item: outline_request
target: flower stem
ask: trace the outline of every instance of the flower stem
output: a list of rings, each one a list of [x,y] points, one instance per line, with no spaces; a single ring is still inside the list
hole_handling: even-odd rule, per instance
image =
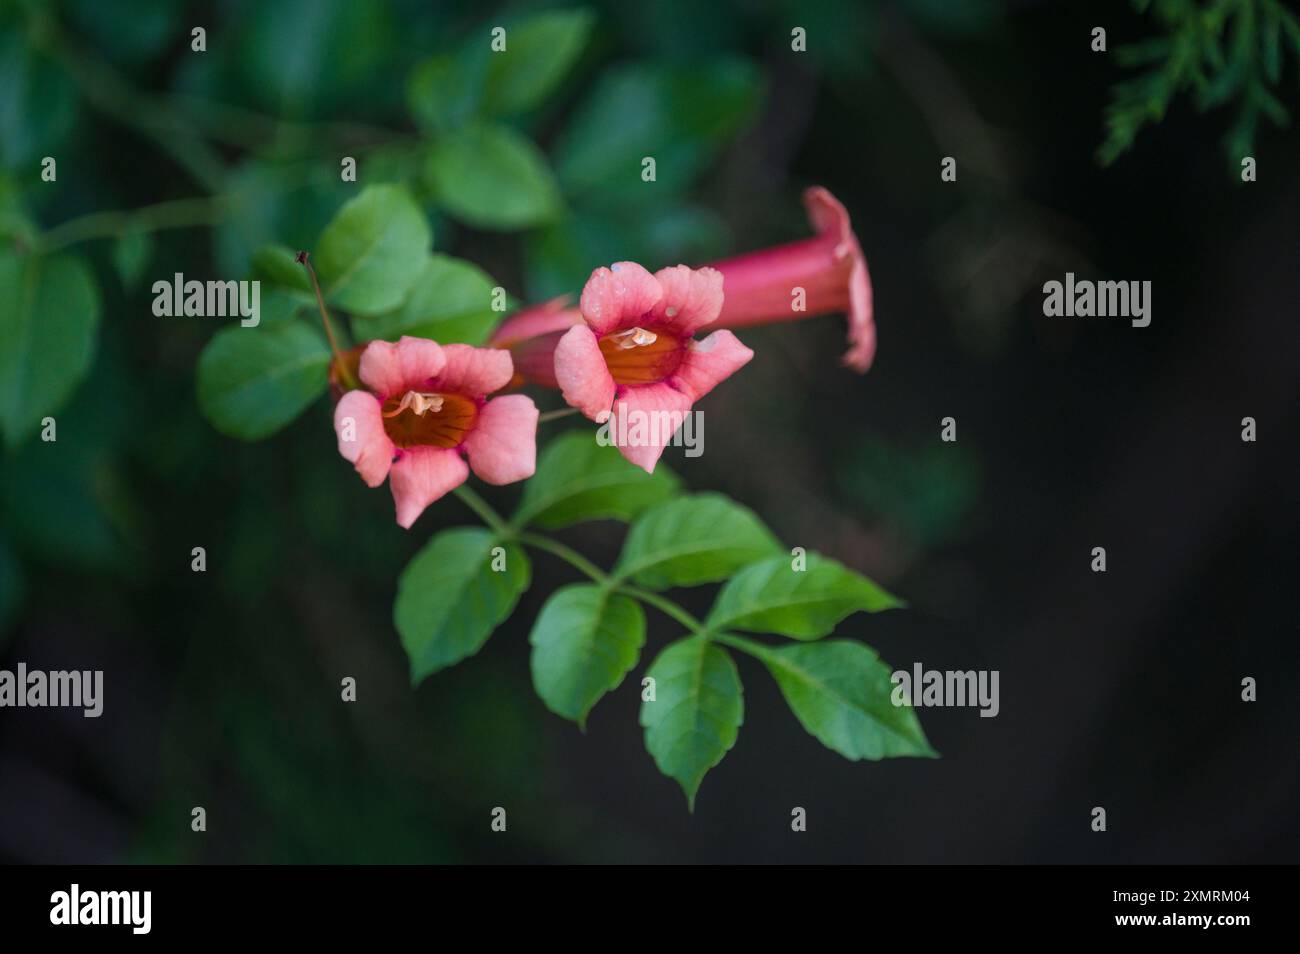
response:
[[[567,417],[577,413],[579,409],[571,407],[545,412],[539,415],[538,422],[539,424]]]
[[[337,343],[324,301],[316,274],[309,260],[309,254],[306,250],[297,252],[296,261],[304,266],[310,277],[324,327],[340,378],[349,389],[357,389],[360,385],[345,362]]]
[[[503,539],[509,539],[514,535],[504,519],[476,492],[463,483],[452,491],[497,534]]]
[[[129,211],[108,211],[93,213],[67,221],[46,231],[39,239],[40,248],[47,253],[84,241],[100,238],[119,237],[127,233],[158,231],[216,224],[224,218],[228,211],[226,202],[221,199],[194,198],[163,202]]]

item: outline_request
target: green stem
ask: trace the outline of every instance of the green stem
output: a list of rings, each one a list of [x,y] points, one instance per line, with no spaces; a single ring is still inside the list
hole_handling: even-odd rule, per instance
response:
[[[638,588],[625,585],[617,585],[617,591],[652,606],[697,634],[706,634],[704,625],[697,619],[678,604],[658,594]]]
[[[731,634],[723,633],[715,633],[710,637],[715,641],[740,650],[761,660],[766,660],[771,654],[769,647],[757,642]]]
[[[652,606],[698,635],[707,633],[702,623],[678,604],[658,594],[632,586],[617,584],[612,577],[576,551],[566,545],[547,537],[529,533],[522,533],[517,538],[521,543],[550,553],[564,560],[598,584]]]
[[[220,221],[227,213],[226,203],[219,199],[183,199],[159,203],[129,211],[109,211],[93,213],[67,221],[46,231],[39,239],[40,249],[47,253],[84,241],[100,238],[118,237],[131,232],[148,232],[211,225]]]
[[[514,534],[500,515],[476,492],[463,483],[452,491],[496,533],[503,539],[510,539]]]
[[[565,408],[546,412],[539,415],[538,422],[540,424],[570,416],[578,412],[579,408]]]
[[[547,537],[530,533],[520,533],[517,538],[522,543],[548,552],[564,560],[596,582],[604,586],[610,586],[610,576],[581,554],[564,544]]]

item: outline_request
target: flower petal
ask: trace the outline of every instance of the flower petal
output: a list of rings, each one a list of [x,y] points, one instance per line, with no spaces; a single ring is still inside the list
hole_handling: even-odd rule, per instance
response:
[[[499,485],[526,479],[535,472],[538,411],[531,398],[521,395],[508,395],[490,400],[483,406],[473,428],[463,443],[475,475],[488,483]]]
[[[340,454],[353,465],[366,484],[373,488],[381,484],[388,475],[394,452],[394,446],[384,430],[380,402],[371,394],[363,390],[353,390],[344,394],[335,408],[334,421]]]
[[[402,451],[400,458],[391,466],[390,485],[396,506],[396,522],[408,530],[427,506],[464,482],[468,478],[469,468],[465,461],[455,449],[429,446],[417,446]]]
[[[851,349],[843,356],[843,363],[859,372],[867,372],[873,360],[876,348],[872,286],[866,261],[857,238],[852,228],[850,216],[842,203],[823,187],[817,186],[806,189],[803,196],[806,212],[813,227],[821,236],[835,238],[833,253],[837,260],[852,262],[848,277],[848,301],[847,314],[849,322],[848,337]]]
[[[556,380],[567,403],[577,408],[590,419],[601,423],[607,418],[615,392],[615,384],[600,350],[597,337],[592,329],[584,325],[572,328],[562,336],[555,350],[554,366]]]
[[[631,386],[621,393],[612,410],[609,426],[610,439],[628,461],[652,474],[665,447],[672,439],[693,402],[691,396],[664,382],[652,384]]]
[[[719,316],[724,300],[723,274],[715,269],[707,267],[693,269],[684,264],[659,270],[654,277],[659,281],[664,295],[655,310],[655,327],[670,329],[680,336],[691,337],[697,329],[713,322]]]
[[[848,338],[851,346],[842,359],[844,364],[860,373],[866,372],[873,362],[876,349],[876,330],[874,322],[873,295],[871,282],[865,258],[859,252],[849,279]]]
[[[409,390],[424,390],[428,380],[442,373],[446,362],[442,347],[434,341],[404,335],[396,344],[376,339],[368,345],[362,355],[360,363],[360,377],[362,382],[382,400]]]
[[[576,308],[568,307],[570,296],[565,295],[554,298],[542,304],[521,310],[503,321],[491,335],[490,344],[494,347],[508,348],[519,342],[556,331],[565,331],[574,325],[583,323],[581,312]]]
[[[635,262],[619,262],[608,268],[601,267],[593,271],[582,291],[580,302],[580,310],[587,324],[597,336],[635,326],[648,313],[655,309],[663,295],[659,282],[645,269]]]
[[[434,382],[433,388],[469,396],[480,397],[504,388],[509,382],[513,374],[513,364],[510,352],[492,348],[478,348],[463,344],[449,344],[441,347],[446,361],[445,366]]]
[[[753,351],[741,343],[732,332],[719,329],[701,340],[693,340],[689,342],[681,363],[674,374],[670,382],[694,400],[698,400],[752,359]]]

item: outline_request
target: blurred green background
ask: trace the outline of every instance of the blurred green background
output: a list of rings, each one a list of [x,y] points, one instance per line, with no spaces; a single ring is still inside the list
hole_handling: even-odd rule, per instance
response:
[[[1228,81],[1181,96],[1162,58],[1178,48],[1178,3],[1156,16],[1119,4],[933,2],[479,4],[381,0],[0,2],[0,240],[16,255],[80,216],[199,197],[212,223],[140,235],[124,219],[66,248],[90,269],[100,320],[63,344],[94,346],[50,368],[50,389],[66,388],[55,444],[8,426],[0,469],[0,658],[5,666],[105,669],[106,713],[0,710],[0,857],[15,861],[1238,861],[1295,858],[1296,609],[1298,273],[1294,267],[1300,188],[1296,133],[1280,127],[1270,98],[1295,102],[1296,58],[1272,52],[1265,2],[1249,43],[1225,27]],[[435,529],[473,521],[454,498],[438,502],[409,533],[395,527],[388,492],[367,492],[336,452],[326,400],[273,438],[252,445],[220,435],[198,412],[194,362],[221,319],[157,319],[148,286],[161,277],[243,278],[263,245],[310,247],[340,205],[366,184],[404,182],[428,212],[436,249],[476,263],[522,303],[577,290],[593,267],[626,258],[660,268],[805,237],[800,189],[825,184],[848,206],[875,278],[880,356],[865,378],[838,367],[844,322],[834,317],[740,333],[758,357],[709,398],[704,456],[664,458],[692,489],[721,489],[757,510],[784,540],[835,556],[908,598],[913,609],[852,624],[893,665],[1002,671],[1002,716],[982,721],[972,709],[920,713],[941,760],[848,764],[801,731],[763,671],[742,661],[747,716],[738,746],[705,781],[693,817],[642,749],[634,678],[595,709],[585,734],[546,711],[529,685],[527,631],[544,597],[573,574],[539,554],[533,588],[480,654],[412,690],[390,612],[398,572]],[[1155,282],[1153,327],[1045,320],[1038,289],[1067,270]],[[618,550],[618,528],[595,523],[565,536],[606,566]],[[504,70],[486,54],[493,25],[527,45],[527,70]],[[1123,821],[1112,839],[1090,837],[1087,812],[1100,803]],[[637,675],[674,632],[656,618]],[[658,159],[654,188],[627,187],[646,154]],[[1259,158],[1259,182],[1242,185],[1236,167],[1244,148]],[[1138,97],[1111,87],[1155,62]],[[1108,576],[1086,572],[1092,545],[1110,550]],[[1261,702],[1238,702],[1241,676],[1261,678]],[[1245,414],[1261,421],[1258,444],[1237,438]],[[940,418],[957,417],[959,442],[939,443]],[[793,805],[809,809],[808,833],[788,830]],[[509,833],[489,832],[492,807],[508,808]],[[1096,24],[1109,28],[1109,54],[1088,48]],[[958,182],[939,181],[940,158],[958,157]],[[339,181],[340,157],[358,159],[358,182]],[[207,808],[208,833],[189,831],[193,805]],[[58,157],[57,182],[40,181],[41,157]],[[342,677],[357,678],[358,702],[339,701]],[[207,548],[208,572],[190,572],[192,547]],[[807,29],[807,52],[790,51],[792,28]]]

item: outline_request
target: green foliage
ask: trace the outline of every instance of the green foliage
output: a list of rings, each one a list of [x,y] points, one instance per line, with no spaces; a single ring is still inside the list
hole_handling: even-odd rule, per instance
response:
[[[425,216],[405,189],[390,185],[368,186],[343,207],[322,234],[313,257],[327,300],[332,304],[360,315],[380,314],[400,305],[408,290],[422,274],[432,236]]]
[[[440,532],[418,552],[400,576],[393,620],[410,659],[412,684],[477,652],[495,629],[511,612],[531,580],[530,562],[522,550],[489,531],[477,528],[459,528]],[[503,569],[494,569],[492,565],[498,558],[503,561]],[[495,547],[502,547],[505,554],[493,554]]]
[[[529,285],[569,292],[595,265],[630,256],[654,265],[713,258],[729,244],[721,218],[691,198],[703,175],[758,108],[763,87],[752,61],[725,53],[690,69],[679,60],[615,62],[585,87],[575,80],[594,36],[595,16],[585,9],[543,11],[505,19],[507,49],[490,50],[490,21],[481,21],[419,63],[389,58],[395,32],[418,20],[419,43],[457,27],[440,11],[409,18],[387,3],[301,0],[214,10],[207,54],[183,58],[157,93],[144,94],[130,77],[156,74],[189,28],[168,6],[125,0],[136,30],[125,30],[91,0],[68,0],[47,13],[34,3],[0,19],[0,168],[0,237],[0,429],[8,450],[0,466],[0,627],[13,618],[25,584],[20,556],[84,567],[130,567],[137,533],[108,447],[141,457],[147,479],[198,490],[214,455],[222,468],[269,460],[270,450],[238,450],[189,426],[189,405],[167,391],[168,359],[200,325],[173,321],[135,406],[119,400],[108,347],[84,387],[96,350],[101,294],[88,261],[118,276],[102,289],[112,313],[143,309],[151,269],[167,276],[197,261],[221,277],[246,273],[262,283],[258,327],[223,326],[204,345],[195,370],[198,406],[219,433],[252,442],[282,430],[326,393],[331,356],[298,248],[310,251],[341,348],[406,334],[483,345],[496,325],[493,277],[448,253],[460,223],[493,231],[528,231],[519,244]],[[884,590],[845,567],[813,556],[807,574],[793,574],[780,544],[755,513],[720,494],[680,495],[680,482],[665,466],[648,475],[582,428],[546,446],[509,522],[480,502],[471,504],[489,526],[437,531],[410,560],[398,579],[392,617],[415,683],[476,653],[513,612],[532,578],[527,546],[566,560],[587,578],[549,594],[530,630],[532,680],[546,708],[582,726],[598,701],[621,686],[641,660],[650,606],[680,627],[646,671],[657,689],[640,709],[646,747],[661,771],[678,781],[692,806],[704,776],[736,742],[743,717],[742,685],[730,648],[751,654],[771,668],[797,717],[819,739],[851,759],[929,753],[913,714],[881,707],[882,663],[865,647],[838,641],[771,649],[730,632],[747,629],[801,639],[820,639],[849,613],[898,605]],[[35,163],[66,141],[81,103],[148,143],[170,174],[156,204],[125,212],[94,169],[84,182],[33,187]],[[288,561],[279,491],[246,485],[218,579],[260,613],[273,594],[269,569]],[[631,523],[613,572],[539,532],[596,520]],[[374,540],[320,514],[313,532],[337,545],[374,580],[388,580]],[[343,463],[275,483],[297,508],[321,510]],[[702,624],[664,594],[665,590],[722,582],[712,613]],[[257,772],[274,773],[284,752],[242,727],[238,758]],[[29,441],[41,418],[71,406],[55,445]],[[43,218],[91,194],[102,206],[50,228]],[[361,185],[339,179],[340,156],[356,158]],[[329,453],[319,434],[288,455]],[[122,414],[127,429],[109,430],[97,413]],[[62,249],[94,240],[105,244],[85,256]],[[555,129],[554,166],[538,146]],[[721,49],[703,33],[689,39],[698,49]],[[657,162],[654,181],[641,179],[646,157]],[[208,195],[170,198],[196,186]],[[291,791],[311,790],[305,773]],[[510,248],[490,260],[512,262]]]
[[[450,256],[429,252],[431,233],[425,214],[404,187],[383,184],[368,186],[341,208],[324,230],[312,256],[329,303],[353,314],[353,329],[362,340],[395,339],[403,335],[428,336],[444,343],[461,341],[478,345],[486,340],[499,317],[491,308],[493,280],[477,267]],[[330,355],[323,339],[303,324],[288,321],[307,309],[314,313],[317,305],[305,271],[288,246],[270,245],[258,250],[252,257],[252,274],[264,283],[264,319],[257,328],[229,327],[212,337],[198,364],[199,408],[222,433],[248,440],[265,438],[289,423],[325,392]]]
[[[486,115],[514,115],[535,107],[551,95],[569,72],[586,45],[594,23],[594,15],[587,9],[543,11],[515,23],[506,22],[507,48],[490,57],[483,88],[482,109]]]
[[[369,317],[358,317],[354,322],[354,329],[363,338],[394,340],[404,335],[430,338],[444,344],[458,342],[480,346],[486,342],[499,317],[491,308],[494,280],[475,265],[446,255],[434,253],[426,256],[424,265],[401,304],[391,311]]]
[[[256,3],[244,8],[237,23],[238,43],[228,45],[241,52],[231,65],[247,89],[265,107],[287,115],[313,115],[381,73],[396,26],[390,5],[383,3],[357,3],[352,0],[283,0],[269,4]]]
[[[112,251],[112,259],[113,265],[124,288],[132,291],[139,283],[154,251],[154,238],[149,232],[132,231],[125,234],[115,241]]]
[[[700,493],[669,500],[645,512],[633,523],[614,572],[618,578],[634,580],[638,585],[657,590],[675,586],[690,586],[724,579],[753,561],[780,552],[780,544],[753,512],[720,494]]]
[[[529,638],[532,647],[531,670],[537,693],[550,710],[585,727],[587,714],[602,696],[617,687],[636,662],[645,638],[645,615],[639,603],[628,597],[612,593],[609,588],[590,584],[576,584],[560,588],[549,597],[538,616]]]
[[[479,24],[455,51],[432,55],[417,66],[408,81],[407,102],[420,125],[435,133],[448,133],[477,119],[512,116],[536,107],[554,92],[572,68],[587,43],[594,21],[591,11],[579,9],[548,11],[505,22],[507,48],[492,52],[488,24]]]
[[[528,136],[500,121],[535,109],[563,82],[584,49],[593,25],[593,15],[584,9],[543,12],[505,23],[505,49],[493,50],[491,30],[500,24],[482,24],[470,32],[458,48],[431,56],[416,67],[407,83],[407,103],[418,124],[435,135],[424,159],[423,177],[434,202],[458,220],[482,229],[510,231],[536,227],[553,221],[565,205],[546,156]]]
[[[48,56],[26,44],[22,30],[15,24],[7,24],[0,19],[0,167],[12,169],[34,167],[70,129],[76,114],[75,92],[69,79]]]
[[[552,441],[540,454],[535,474],[525,485],[522,499],[514,517],[515,525],[531,524],[546,529],[556,529],[584,521],[606,518],[629,521],[647,508],[671,498],[680,483],[662,463],[651,475],[625,460],[615,447],[600,445],[586,429],[567,433]]]
[[[479,501],[472,506],[495,530],[444,530],[414,559],[401,578],[394,615],[417,680],[474,652],[509,614],[528,579],[508,579],[506,569],[523,567],[513,541],[562,557],[591,581],[555,590],[542,607],[530,633],[532,682],[547,709],[584,727],[590,710],[604,695],[620,686],[639,658],[647,630],[642,604],[657,609],[687,628],[689,634],[668,646],[645,672],[656,689],[643,697],[641,716],[646,746],[661,771],[679,782],[692,806],[703,777],[736,742],[743,711],[740,677],[724,645],[752,654],[772,671],[800,722],[825,744],[852,759],[932,754],[912,710],[893,707],[889,670],[867,646],[839,641],[773,649],[727,631],[740,628],[806,640],[820,639],[851,612],[877,612],[903,605],[875,583],[834,561],[812,554],[795,570],[777,540],[750,510],[717,493],[676,496],[677,480],[631,467],[614,448],[599,446],[588,432],[569,432],[544,447],[513,520],[508,524]],[[529,525],[556,528],[589,519],[633,520],[614,571],[608,574],[563,544],[515,529]],[[704,624],[655,590],[725,580]],[[491,546],[508,547],[506,567],[486,568]],[[463,554],[447,540],[462,538]]]
[[[754,650],[773,675],[794,714],[807,731],[832,750],[851,760],[907,756],[937,757],[925,737],[911,705],[893,705],[891,671],[870,648],[851,641],[831,640],[818,643]]]
[[[218,332],[204,350],[197,368],[197,390],[200,409],[213,425],[224,434],[246,440],[261,440],[286,426],[325,391],[330,354],[320,335],[304,324],[286,323],[265,327],[250,328],[234,327]]]
[[[708,65],[687,68],[641,64],[608,69],[557,139],[555,167],[567,193],[589,197],[592,202],[653,205],[684,190],[755,111],[762,85],[755,70],[748,62],[724,57]],[[656,159],[656,180],[652,183],[640,181],[643,157]]]
[[[512,230],[539,225],[552,220],[562,206],[559,192],[545,156],[531,140],[506,126],[495,124],[475,124],[463,128],[440,139],[429,154],[426,170],[431,188],[440,205],[466,223],[485,229]]]
[[[640,721],[645,731],[645,744],[661,772],[680,783],[692,812],[696,795],[705,774],[719,763],[736,742],[743,719],[742,685],[734,663],[726,652],[705,638],[696,635],[671,644],[657,658],[647,672],[647,677],[655,681],[656,697],[642,703]]]
[[[14,448],[37,429],[43,417],[56,413],[87,371],[93,356],[100,311],[99,294],[90,270],[78,256],[65,254],[49,257],[0,250],[0,377],[0,427],[7,445]]]
[[[533,295],[544,299],[580,286],[595,264],[623,259],[654,263],[706,260],[719,254],[728,242],[725,228],[714,214],[685,198],[687,193],[727,141],[731,140],[757,110],[763,88],[753,64],[739,58],[721,57],[690,69],[656,62],[622,65],[606,70],[557,135],[553,160],[569,209],[568,214],[530,235],[525,248],[528,283]],[[655,159],[655,181],[642,180],[644,158]],[[636,230],[626,228],[629,216],[639,224]]]
[[[1105,113],[1106,137],[1098,151],[1098,161],[1108,166],[1131,147],[1143,127],[1161,121],[1178,94],[1189,93],[1198,112],[1218,106],[1236,103],[1236,117],[1222,142],[1234,173],[1240,172],[1240,160],[1254,152],[1254,140],[1261,115],[1280,127],[1289,124],[1289,114],[1275,93],[1281,78],[1284,40],[1300,63],[1300,19],[1278,0],[1154,0],[1134,0],[1138,10],[1152,9],[1165,35],[1116,49],[1115,57],[1122,66],[1141,68],[1145,71],[1112,87],[1112,100]]]
[[[829,634],[842,619],[857,611],[876,612],[901,606],[900,602],[871,581],[835,561],[812,554],[806,554],[806,568],[796,569],[790,556],[780,555],[747,566],[734,575],[723,587],[705,623],[708,629],[715,632],[734,629],[777,634],[801,640],[815,640]]]
[[[315,303],[309,278],[304,268],[296,260],[297,252],[283,245],[268,245],[257,250],[251,257],[251,277],[285,290],[297,291],[303,302]]]

